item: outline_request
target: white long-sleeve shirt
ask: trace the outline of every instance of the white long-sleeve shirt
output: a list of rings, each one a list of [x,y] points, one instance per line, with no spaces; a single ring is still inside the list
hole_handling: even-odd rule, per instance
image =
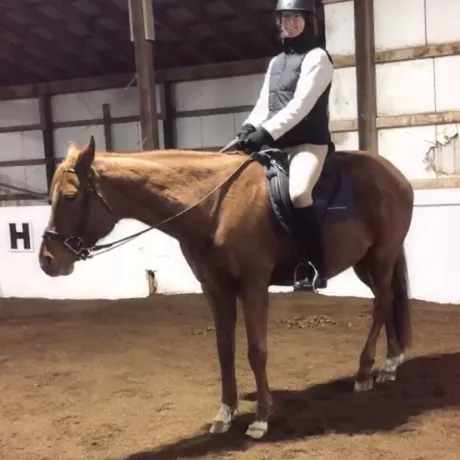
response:
[[[261,126],[276,140],[279,138],[305,118],[312,109],[321,95],[326,89],[332,80],[334,69],[326,52],[320,48],[315,48],[307,53],[302,62],[300,73],[295,92],[291,101],[282,109],[271,118],[267,119],[269,115],[269,85],[271,69],[274,61],[276,57],[271,60],[268,66],[260,93],[257,101],[252,111],[243,124],[250,124],[256,127]]]

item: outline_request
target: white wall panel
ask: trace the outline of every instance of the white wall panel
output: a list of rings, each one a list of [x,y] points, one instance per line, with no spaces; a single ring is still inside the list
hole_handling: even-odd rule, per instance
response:
[[[425,19],[425,0],[374,0],[375,34],[375,45],[377,51],[413,46],[424,45],[426,42]]]
[[[82,147],[88,143],[92,134],[94,136],[96,144],[96,149],[101,150],[105,150],[105,144],[104,129],[102,125],[94,125],[92,126],[58,128],[54,130],[54,136],[55,154],[56,158],[60,159],[64,158],[67,154],[69,141],[74,141],[78,146]]]
[[[11,167],[2,167],[0,170],[0,182],[7,184],[16,186],[26,188],[26,175],[24,166],[13,166]]]
[[[177,147],[190,149],[197,148],[201,148],[203,145],[203,140],[201,122],[201,117],[185,117],[183,118],[179,118],[174,121],[174,129]]]
[[[460,41],[460,29],[459,25],[460,11],[460,0],[426,0],[426,19],[427,41],[430,44]]]
[[[353,55],[355,52],[355,44],[354,39],[355,35],[354,24],[354,6],[352,0],[342,2],[329,4],[324,5],[325,23],[325,30],[327,49],[331,55]]]
[[[111,128],[112,130],[112,134],[113,150],[117,152],[121,152],[140,151],[142,143],[140,122],[131,122],[127,123],[121,123],[113,124]],[[160,119],[158,123],[159,137],[159,144],[160,148],[164,148],[164,142],[163,123]]]
[[[41,131],[28,131],[24,132],[0,133],[0,161],[24,160],[29,159],[44,159],[44,153],[43,140]]]
[[[335,144],[337,150],[359,150],[359,137],[357,131],[350,131],[348,132],[332,133],[332,139]]]
[[[229,78],[212,79],[182,82],[175,84],[173,92],[174,96],[174,102],[176,110],[181,111],[199,110],[249,105],[254,104],[258,98],[263,80],[263,75],[259,74]]]
[[[238,114],[226,114],[196,117],[186,117],[175,119],[175,132],[178,148],[184,148],[189,149],[210,147],[222,147],[234,138],[242,123],[248,114]]]
[[[109,103],[111,108],[111,115],[115,117],[139,115],[139,99],[137,87],[120,88],[56,95],[51,98],[52,106],[53,120],[56,122],[65,122],[98,118],[102,118],[102,107],[104,103]],[[157,84],[157,96],[156,100],[158,113],[160,111],[159,88]]]
[[[128,123],[113,124],[111,127],[112,132],[112,136],[113,150],[119,152],[128,151],[139,151],[141,144],[141,137],[140,122],[132,122]]]
[[[435,112],[434,75],[434,66],[433,59],[422,59],[402,62],[395,62],[376,65],[377,100],[378,116],[388,116],[428,112]]]
[[[388,159],[404,173],[410,180],[421,179],[431,179],[436,177],[434,173],[426,170],[427,164],[425,161],[429,149],[436,144],[436,126],[422,126],[420,127],[408,127],[389,129],[380,129],[378,133],[379,153]]]
[[[164,148],[164,138],[163,121],[161,120],[158,121],[159,143],[159,148],[162,149]]]
[[[24,167],[25,183],[25,188],[32,191],[39,193],[46,193],[48,189],[47,190],[47,185],[46,170],[44,165],[33,165]]]
[[[447,56],[445,57],[439,57],[434,59],[434,70],[435,76],[434,80],[436,96],[436,111],[451,111],[460,110],[460,92],[459,88],[460,84],[460,56]]]
[[[460,124],[448,124],[444,125],[436,125],[436,142],[429,154],[429,158],[431,167],[439,176],[446,175],[460,174],[460,141],[459,136],[460,128]]]
[[[212,147],[223,146],[235,137],[236,130],[235,129],[235,119],[234,114],[225,114],[221,115],[217,115],[201,117],[201,126],[203,147]]]
[[[241,113],[236,113],[234,114],[235,122],[235,127],[237,133],[241,127],[250,114],[250,112],[239,112]]]
[[[357,100],[356,77],[356,70],[354,66],[349,68],[341,68],[335,70],[330,94],[330,116],[331,120],[336,120],[357,119]]]
[[[32,191],[38,193],[47,193],[47,188],[46,171],[44,165],[31,165],[29,166],[8,166],[0,168],[0,182],[6,184]],[[11,193],[18,193],[20,192],[11,190]],[[0,195],[6,193],[3,190]]]
[[[42,131],[28,131],[20,133],[23,159],[43,159],[45,155],[44,151],[43,136]]]
[[[0,102],[0,127],[16,126],[36,124],[40,123],[39,108],[38,99],[17,99],[19,100],[3,101]]]

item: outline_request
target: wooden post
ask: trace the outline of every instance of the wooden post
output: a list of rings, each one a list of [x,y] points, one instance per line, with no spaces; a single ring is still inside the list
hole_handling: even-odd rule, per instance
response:
[[[173,118],[174,116],[173,99],[172,90],[172,83],[165,82],[160,85],[160,103],[163,125],[163,129],[164,149],[170,149],[176,147],[176,141],[174,131],[174,122]]]
[[[325,20],[324,5],[322,0],[315,0],[315,8],[317,24],[317,45],[322,47],[326,47],[325,24]]]
[[[40,122],[43,139],[47,185],[50,192],[50,188],[56,165],[54,142],[53,127],[52,117],[51,98],[49,94],[41,94],[38,99],[39,103],[39,108]]]
[[[104,134],[105,142],[105,147],[106,151],[113,151],[113,144],[111,124],[111,108],[109,103],[104,103],[102,107],[103,115]]]
[[[151,150],[159,148],[158,125],[154,63],[154,21],[152,0],[128,0],[129,11],[131,40],[134,44],[136,72],[140,104],[140,116],[142,143],[143,150]]]
[[[357,84],[358,123],[359,135],[359,148],[374,154],[378,154],[378,136],[376,123],[377,117],[376,85],[375,68],[374,16],[373,4],[373,0],[354,0],[355,47]]]

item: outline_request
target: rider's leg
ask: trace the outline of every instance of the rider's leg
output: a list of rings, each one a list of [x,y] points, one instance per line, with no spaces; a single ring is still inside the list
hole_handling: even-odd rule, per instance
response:
[[[308,259],[315,269],[310,271],[310,275],[303,279],[297,280],[294,286],[294,290],[308,290],[325,288],[327,284],[324,268],[323,257],[324,251],[322,230],[319,224],[315,210],[313,206],[312,191],[320,176],[328,150],[328,145],[303,144],[294,148],[289,149],[290,157],[290,184],[289,189],[290,197],[294,207],[294,214],[296,222],[296,228],[300,241],[306,246]]]

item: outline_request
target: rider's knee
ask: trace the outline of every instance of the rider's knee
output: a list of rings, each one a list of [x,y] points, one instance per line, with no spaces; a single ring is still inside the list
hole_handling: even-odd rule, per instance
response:
[[[294,207],[297,208],[306,207],[312,205],[313,203],[312,194],[307,191],[302,192],[304,193],[298,193],[292,194],[291,199],[292,202]]]

